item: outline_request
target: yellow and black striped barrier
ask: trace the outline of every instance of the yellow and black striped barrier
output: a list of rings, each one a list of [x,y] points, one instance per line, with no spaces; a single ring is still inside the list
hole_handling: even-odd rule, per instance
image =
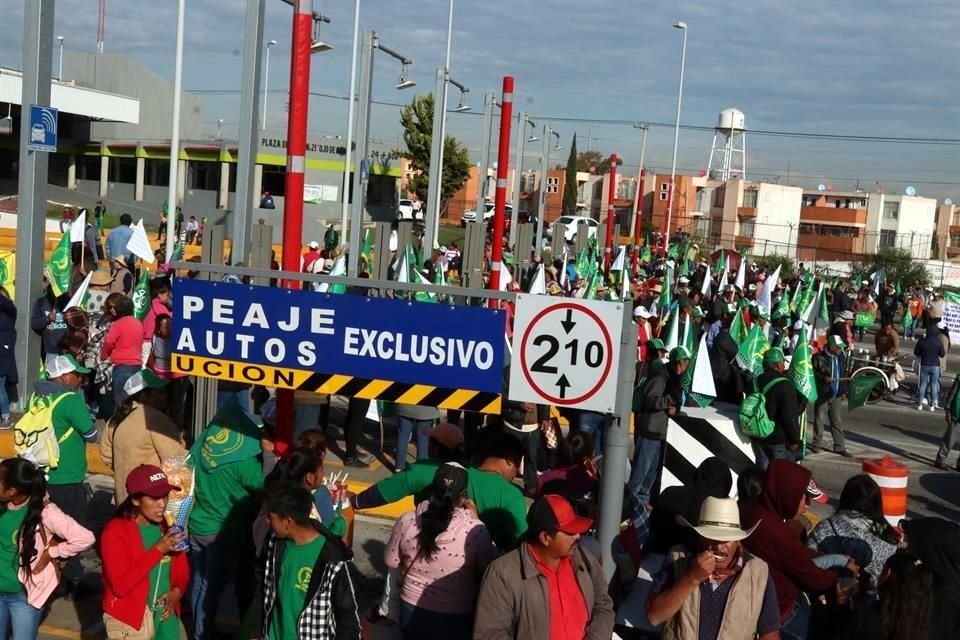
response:
[[[500,414],[501,394],[461,389],[452,389],[420,384],[405,383],[379,379],[368,379],[336,374],[321,373],[241,362],[198,357],[190,355],[173,354],[173,370],[179,373],[266,386],[365,399],[373,399],[401,404],[432,406],[440,408],[492,414]]]

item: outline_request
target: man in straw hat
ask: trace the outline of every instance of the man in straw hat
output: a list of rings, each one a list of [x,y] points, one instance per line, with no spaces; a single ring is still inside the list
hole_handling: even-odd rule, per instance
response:
[[[738,505],[734,499],[707,497],[701,507],[698,527],[679,515],[678,521],[698,534],[697,554],[693,554],[678,546],[671,550],[669,562],[655,579],[653,593],[647,604],[648,619],[654,625],[664,624],[662,636],[665,640],[686,640],[735,638],[769,640],[779,638],[780,617],[775,588],[766,563],[748,553],[740,542],[751,535],[759,523],[748,530],[741,529]]]

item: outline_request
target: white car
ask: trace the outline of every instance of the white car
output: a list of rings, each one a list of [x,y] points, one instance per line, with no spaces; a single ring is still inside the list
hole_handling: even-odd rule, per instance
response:
[[[592,218],[584,216],[572,216],[566,215],[559,218],[553,222],[552,228],[559,224],[565,226],[564,233],[566,242],[574,242],[576,238],[578,230],[578,226],[581,222],[585,222],[589,225],[588,228],[589,237],[595,237],[597,233],[599,225],[598,221]]]
[[[400,199],[398,205],[398,220],[422,220],[423,216],[422,209],[415,207],[415,203],[411,200],[407,199]]]
[[[475,209],[472,209],[465,212],[461,220],[461,226],[465,227],[468,222],[477,222],[477,213]],[[495,203],[491,202],[486,202],[483,217],[484,222],[491,221],[494,215]],[[509,204],[505,204],[505,217],[509,219],[512,215],[512,206]]]

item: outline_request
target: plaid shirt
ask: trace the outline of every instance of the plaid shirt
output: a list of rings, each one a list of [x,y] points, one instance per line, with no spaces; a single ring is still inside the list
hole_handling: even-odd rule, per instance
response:
[[[327,540],[315,566],[308,590],[305,606],[298,619],[298,640],[360,640],[360,624],[353,584],[350,575],[350,552],[340,540],[316,524],[318,530]],[[277,572],[282,557],[283,545],[277,545],[278,538],[271,532],[268,537],[263,553],[262,576],[257,585],[262,589],[263,605],[261,625],[261,637],[266,638],[272,611],[276,603],[276,588]]]

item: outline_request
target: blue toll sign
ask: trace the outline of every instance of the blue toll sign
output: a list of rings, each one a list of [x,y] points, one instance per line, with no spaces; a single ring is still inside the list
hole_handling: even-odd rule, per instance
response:
[[[33,151],[56,152],[58,137],[57,133],[58,109],[46,106],[31,104],[29,111],[29,132],[28,149]]]
[[[334,294],[178,278],[174,284],[174,353],[207,361],[213,360],[268,367],[278,371],[322,373],[493,393],[499,394],[503,387],[505,313],[482,307],[453,306],[342,294]]]

